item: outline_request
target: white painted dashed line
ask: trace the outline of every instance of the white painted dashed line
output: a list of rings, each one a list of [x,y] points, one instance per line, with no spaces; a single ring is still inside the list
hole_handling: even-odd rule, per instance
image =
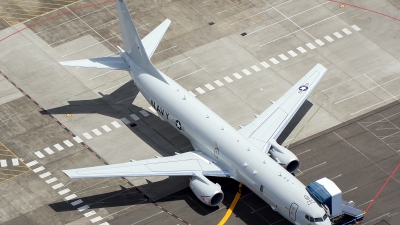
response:
[[[216,89],[212,86],[212,85],[208,83],[209,84],[204,85],[207,89],[212,90]]]
[[[288,50],[288,54],[292,56],[292,57],[296,57],[297,55],[294,51],[290,50],[289,52]]]
[[[41,166],[37,168],[32,170],[34,173],[37,173],[45,169],[43,166]]]
[[[141,119],[135,114],[131,114],[130,116],[133,120],[137,121]],[[104,129],[104,128],[103,127],[103,129]],[[107,130],[107,132],[108,132],[108,131]]]
[[[89,140],[93,138],[89,133],[83,133],[82,135],[87,139]]]
[[[72,194],[64,198],[66,201],[72,200],[73,199],[77,197],[77,195],[76,194]]]
[[[18,166],[19,164],[19,159],[17,158],[12,158],[12,162],[13,166]]]
[[[279,61],[274,58],[270,58],[269,61],[271,61],[274,65],[275,63],[275,65],[279,63]]]
[[[64,189],[58,192],[60,194],[58,195],[63,195],[70,192],[71,191],[67,188],[65,189]]]
[[[84,214],[85,217],[89,217],[96,214],[97,213],[93,210]]]
[[[268,68],[271,66],[269,64],[264,61],[260,63],[264,68]]]
[[[116,128],[120,128],[121,126],[117,121],[113,121],[111,124]]]
[[[189,91],[189,92],[192,96],[196,97],[196,96],[193,92]]]
[[[31,167],[39,163],[35,160],[33,161],[32,161],[26,164],[26,166]]]
[[[58,179],[54,177],[45,181],[47,184],[50,184],[58,180]]]
[[[356,25],[353,25],[350,27],[356,31],[360,31],[362,29],[360,28]]]
[[[64,148],[59,144],[55,144],[54,146],[56,149],[60,151],[64,150]]]
[[[226,76],[222,78],[224,79],[224,80],[229,83],[232,83],[233,81],[230,77]]]
[[[195,89],[199,94],[203,94],[206,92],[201,88],[199,87]]]
[[[80,199],[77,200],[71,203],[72,206],[75,206],[82,203],[83,201]]]
[[[220,87],[225,85],[221,82],[222,81],[217,80],[214,81],[214,83],[218,86]]]
[[[5,160],[0,160],[0,163],[1,167],[7,167],[7,161]]]
[[[76,136],[72,138],[78,143],[82,143],[83,141],[80,137]]]
[[[33,153],[37,155],[37,157],[42,158],[46,157],[39,151]]]
[[[139,111],[140,115],[141,114],[145,117],[146,117],[150,115],[147,111],[143,110]]]
[[[55,189],[55,190],[64,186],[64,184],[61,183],[57,184],[51,187],[54,189]]]
[[[54,154],[54,150],[53,152],[49,147],[48,147],[43,150],[49,154],[49,155]]]
[[[111,128],[110,128],[106,125],[102,125],[104,126],[101,126],[104,131],[108,132],[112,131]],[[134,115],[134,114],[133,113],[133,115]]]
[[[340,33],[336,32],[332,34],[337,37],[339,39],[343,37]]]
[[[98,136],[102,135],[102,133],[97,129],[93,129],[92,132]]]
[[[101,225],[111,225],[107,222],[103,222],[105,223],[98,224]]]
[[[324,37],[328,42],[332,42],[335,40],[333,39],[328,35]]]
[[[281,59],[285,61],[288,60],[288,57],[285,56],[287,55],[281,54],[279,55],[278,55]]]
[[[81,212],[91,207],[87,206],[89,205],[85,205],[83,206],[82,206],[76,209],[79,211],[80,212]]]
[[[322,46],[326,44],[319,39],[316,39],[315,41],[318,45]]]
[[[47,173],[44,173],[38,176],[43,179],[44,178],[45,178],[51,175],[51,173],[49,172],[45,172]]]
[[[131,123],[129,120],[124,117],[120,119],[123,123],[128,125],[129,124]]]
[[[96,217],[90,220],[92,223],[95,223],[103,219],[101,216],[97,216],[99,217]]]
[[[243,77],[241,75],[237,73],[233,73],[232,75],[237,79],[241,79]]]
[[[304,48],[300,46],[301,47],[295,48],[301,53],[306,53],[307,52]]]
[[[68,141],[70,140],[66,140],[62,142],[68,147],[72,147],[73,146],[72,142]]]
[[[152,113],[156,115],[157,113],[157,112],[153,107],[149,107],[149,109]]]
[[[252,74],[249,70],[245,69],[243,69],[242,72],[246,75],[248,76]]]
[[[352,33],[352,32],[346,28],[342,29],[343,32],[347,35],[353,34]]]
[[[255,72],[259,72],[261,69],[255,65],[251,66],[251,67]]]
[[[309,43],[307,43],[306,46],[310,49],[312,50],[316,48],[313,44]]]

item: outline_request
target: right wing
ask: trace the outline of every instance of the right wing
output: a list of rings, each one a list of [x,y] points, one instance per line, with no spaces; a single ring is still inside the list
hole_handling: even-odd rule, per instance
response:
[[[155,176],[195,176],[199,173],[205,176],[231,177],[231,174],[227,171],[208,159],[208,157],[199,152],[185,152],[187,153],[178,154],[173,156],[156,158],[132,162],[108,165],[67,170],[63,170],[64,173],[71,178],[77,178],[120,177],[132,177]]]

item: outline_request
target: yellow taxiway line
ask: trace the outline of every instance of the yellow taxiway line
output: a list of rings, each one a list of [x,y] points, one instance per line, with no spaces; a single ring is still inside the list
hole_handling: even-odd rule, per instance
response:
[[[241,194],[241,189],[242,185],[240,182],[238,192],[236,194],[233,201],[229,207],[225,215],[218,224],[219,225],[224,225],[227,221],[232,213],[237,203],[240,198]]]

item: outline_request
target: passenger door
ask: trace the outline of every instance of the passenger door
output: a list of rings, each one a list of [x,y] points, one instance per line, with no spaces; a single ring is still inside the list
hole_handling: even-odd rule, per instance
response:
[[[289,217],[295,221],[296,219],[296,214],[298,207],[298,205],[297,204],[293,202],[290,207],[289,212]]]

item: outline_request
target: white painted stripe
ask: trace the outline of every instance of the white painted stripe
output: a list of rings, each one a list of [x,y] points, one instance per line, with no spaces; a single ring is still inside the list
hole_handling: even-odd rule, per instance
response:
[[[304,48],[300,46],[301,47],[296,48],[300,53],[304,53],[307,52]]]
[[[120,119],[124,124],[130,124],[131,122],[126,118],[124,117]]]
[[[0,160],[0,163],[1,167],[7,167],[7,162],[4,158],[4,160]]]
[[[332,42],[335,40],[333,39],[328,35],[324,37],[328,42]]]
[[[87,139],[89,139],[87,140],[94,138],[88,133],[83,133],[82,135]]]
[[[141,114],[145,117],[146,117],[150,115],[147,111],[143,110],[139,111],[140,115]]]
[[[53,151],[48,147],[43,150],[46,151],[49,155],[54,154],[54,151]]]
[[[72,142],[68,141],[70,140],[66,140],[62,142],[68,147],[72,147],[73,146]]]
[[[352,28],[356,31],[360,31],[362,29],[360,28],[356,25],[352,25],[351,28]]]
[[[217,80],[215,80],[214,83],[220,87],[224,85],[221,81]]]
[[[60,194],[58,195],[63,195],[71,191],[67,188],[58,192]]]
[[[115,127],[116,128],[117,128],[121,127],[119,123],[116,121],[111,122],[111,124]]]
[[[346,28],[345,28],[341,30],[343,31],[343,32],[348,35],[352,34],[352,32]]]
[[[318,45],[322,46],[326,44],[319,39],[316,39],[315,41]]]
[[[259,72],[261,69],[255,65],[251,66],[251,67],[255,72]]]
[[[140,120],[140,118],[135,114],[131,114],[130,117],[136,121]]]
[[[61,183],[60,183],[58,184],[57,184],[51,187],[54,189],[57,189],[62,187],[65,186]]]
[[[245,69],[243,69],[242,72],[246,75],[248,76],[252,74],[249,70]]]
[[[75,206],[83,202],[81,199],[79,199],[71,203],[72,206]]]
[[[149,109],[153,114],[157,114],[157,112],[153,107],[149,107]]]
[[[45,156],[39,151],[35,152],[34,153],[40,158],[44,158]]]
[[[212,90],[216,89],[212,86],[212,85],[208,83],[209,84],[204,85],[207,89]]]
[[[113,130],[106,125],[102,125],[104,126],[101,126],[104,131],[109,132]],[[133,113],[133,115],[134,115],[134,114]]]
[[[78,143],[82,143],[83,141],[80,137],[76,136],[72,138]]]
[[[32,170],[34,173],[37,173],[45,169],[43,166],[41,166],[37,168]]]
[[[226,76],[222,78],[224,79],[224,80],[229,83],[232,83],[233,81],[230,77]]]
[[[45,181],[47,184],[50,184],[58,180],[58,179],[54,177]]]
[[[92,223],[95,223],[103,219],[101,216],[97,216],[99,217],[96,217],[90,220]]]
[[[193,92],[189,91],[190,94],[195,97],[196,96]]]
[[[307,43],[306,45],[310,50],[311,48],[311,50],[316,48],[313,44],[309,43]]]
[[[243,77],[237,73],[233,73],[232,75],[237,79],[241,79]]]
[[[336,32],[332,34],[337,37],[339,39],[343,37],[340,33]]]
[[[63,150],[65,149],[59,144],[55,144],[54,147],[58,150],[60,151]]]
[[[35,160],[33,161],[32,161],[26,164],[26,166],[31,167],[39,163]]]
[[[270,67],[270,65],[264,61],[260,63],[263,67],[268,68]]]
[[[38,176],[43,179],[44,178],[45,178],[51,175],[51,173],[49,172],[45,172],[47,173],[44,173]]]
[[[199,87],[195,89],[198,93],[203,94],[206,92],[201,88]]]
[[[83,206],[82,206],[76,209],[79,211],[80,212],[81,212],[91,207],[87,206],[89,205],[85,205]]]
[[[13,166],[18,166],[19,164],[19,159],[17,158],[12,158],[12,162]]]
[[[92,132],[94,133],[98,136],[102,135],[102,133],[97,129],[93,129]]]
[[[72,200],[73,199],[77,197],[77,195],[76,194],[72,194],[64,198],[66,201]]]
[[[274,58],[270,58],[269,60],[274,64],[278,64],[280,62]]]
[[[297,55],[294,51],[290,50],[289,52],[288,50],[288,55],[289,53],[292,57],[296,57]]]
[[[96,214],[96,212],[92,210],[92,211],[85,213],[84,216],[87,217],[91,216]]]
[[[105,223],[98,224],[101,225],[111,225],[107,222],[103,222]]]
[[[285,56],[287,55],[281,54],[278,56],[283,60],[285,61],[288,60],[288,57]]]

